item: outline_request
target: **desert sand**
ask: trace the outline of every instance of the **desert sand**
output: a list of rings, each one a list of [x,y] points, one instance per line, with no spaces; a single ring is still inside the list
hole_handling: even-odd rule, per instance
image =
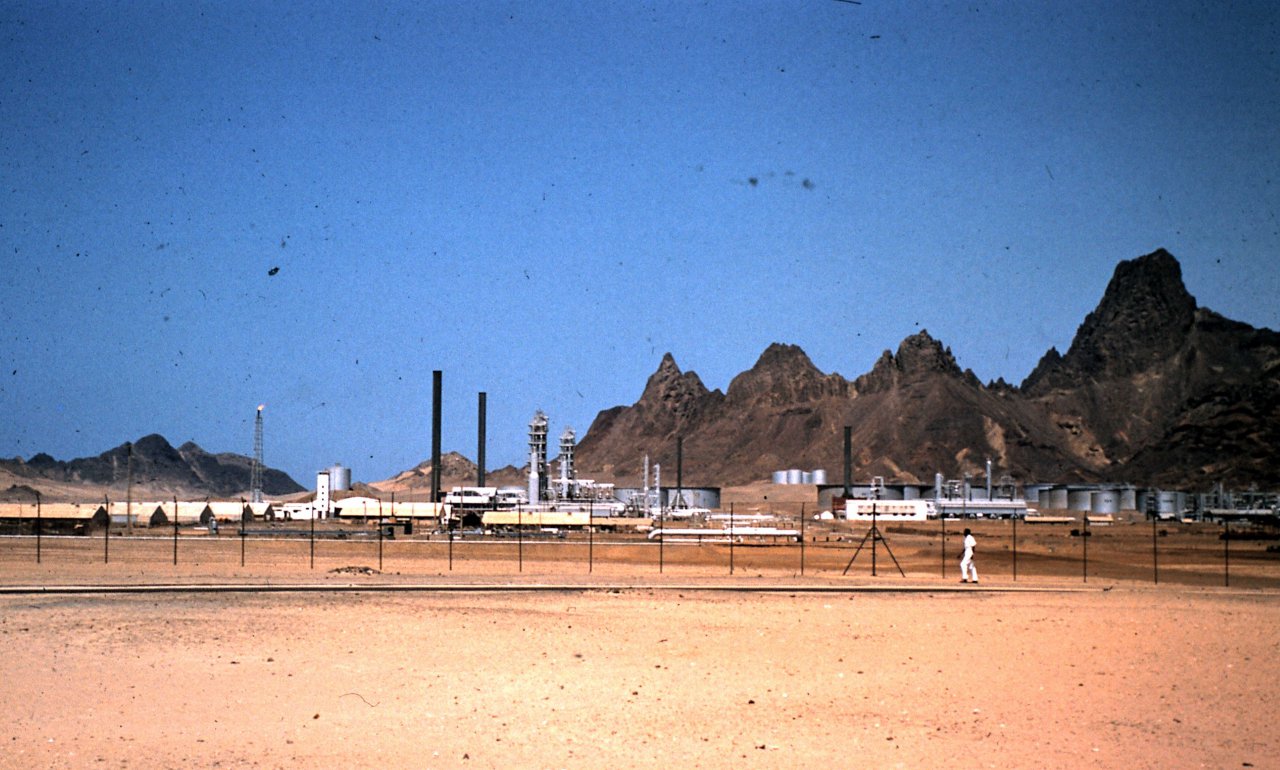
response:
[[[452,570],[444,542],[386,542],[380,574],[374,542],[319,541],[313,569],[308,543],[249,540],[242,568],[238,538],[181,538],[177,567],[167,540],[113,538],[104,563],[101,537],[46,539],[37,565],[32,538],[0,538],[0,708],[6,716],[0,767],[820,767],[1275,767],[1280,715],[1280,596],[1275,559],[1256,547],[1226,588],[1211,537],[1156,585],[1139,555],[1150,544],[1133,528],[1132,543],[1122,549],[1120,534],[1096,541],[1099,572],[1085,581],[1076,562],[1055,563],[1035,537],[1065,550],[1075,541],[1058,531],[1030,536],[1016,582],[995,528],[987,532],[983,584],[974,588],[940,576],[937,537],[906,530],[886,533],[907,577],[882,560],[874,578],[864,555],[843,575],[853,542],[811,545],[802,577],[796,546],[738,548],[730,575],[724,546],[667,547],[660,572],[652,545],[633,543],[456,544]],[[67,592],[71,586],[162,586],[181,590],[127,593]]]

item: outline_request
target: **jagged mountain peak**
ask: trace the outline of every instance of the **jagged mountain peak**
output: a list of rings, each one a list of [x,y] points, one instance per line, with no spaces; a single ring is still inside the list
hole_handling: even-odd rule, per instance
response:
[[[953,376],[964,376],[950,349],[934,338],[925,329],[903,339],[895,354],[885,349],[869,373],[858,378],[856,385],[859,392],[875,392],[885,390],[903,382],[917,381],[934,374]]]
[[[944,347],[942,343],[931,336],[928,331],[923,330],[904,339],[900,344],[896,356],[896,362],[899,370],[908,375],[918,375],[934,373],[960,374],[961,371],[949,347]]]
[[[810,401],[834,390],[843,391],[848,384],[837,375],[827,375],[817,368],[807,354],[797,345],[774,342],[768,346],[751,369],[736,376],[731,382],[726,392],[726,400],[739,404],[750,401],[762,401],[766,403],[783,403],[793,401]]]
[[[685,439],[685,467],[717,484],[765,478],[771,470],[784,467],[838,467],[842,425],[855,428],[856,472],[914,479],[973,469],[973,457],[994,456],[1000,466],[1019,478],[1062,482],[1105,479],[1184,486],[1205,479],[1275,483],[1276,425],[1280,424],[1280,334],[1224,318],[1200,307],[1184,285],[1178,261],[1164,249],[1119,263],[1096,309],[1085,318],[1066,353],[1050,348],[1020,388],[997,380],[985,386],[944,345],[922,329],[883,353],[870,371],[851,384],[837,374],[822,374],[799,346],[771,343],[751,368],[734,378],[724,396],[717,391],[679,411],[679,399],[657,397],[678,393],[684,377],[672,358],[665,356],[642,402],[601,412],[579,446],[583,467],[605,476],[638,478],[641,453],[670,445],[675,434]]]
[[[648,380],[641,398],[641,403],[674,402],[684,403],[691,399],[699,399],[709,392],[695,371],[683,372],[669,351],[663,357],[658,367]]]
[[[1155,362],[1167,359],[1181,347],[1196,318],[1196,300],[1184,287],[1179,261],[1163,248],[1118,264],[1099,304],[1081,324],[1067,353],[1057,363],[1046,357],[1024,383],[1026,388],[1043,382],[1050,387],[1060,387],[1072,380],[1105,376],[1125,376],[1143,371]]]
[[[104,458],[116,455],[123,456],[132,452],[135,458],[161,454],[174,454],[178,452],[167,439],[159,434],[154,433],[145,435],[134,441],[125,442],[99,455]]]

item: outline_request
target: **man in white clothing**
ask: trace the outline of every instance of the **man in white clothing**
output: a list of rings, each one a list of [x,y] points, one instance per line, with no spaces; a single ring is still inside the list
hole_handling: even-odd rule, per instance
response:
[[[976,540],[972,534],[970,528],[964,529],[963,552],[963,556],[960,564],[961,582],[968,582],[979,583],[976,567],[973,562],[974,550],[976,546]]]

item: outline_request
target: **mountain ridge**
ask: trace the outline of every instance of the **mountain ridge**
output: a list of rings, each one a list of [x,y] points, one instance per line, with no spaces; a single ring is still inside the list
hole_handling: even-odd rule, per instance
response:
[[[1022,480],[1067,482],[1116,481],[1184,487],[1222,481],[1234,484],[1276,484],[1280,448],[1280,334],[1229,319],[1198,305],[1183,283],[1180,264],[1166,249],[1119,262],[1097,306],[1082,321],[1065,355],[1051,347],[1018,387],[1000,380],[983,385],[971,370],[962,368],[948,347],[924,330],[903,339],[895,353],[885,349],[870,371],[851,380],[820,371],[797,345],[771,343],[752,367],[733,378],[725,394],[706,390],[693,372],[682,373],[668,352],[636,404],[601,411],[577,449],[581,472],[637,481],[642,453],[670,468],[676,435],[683,436],[685,479],[692,484],[747,483],[783,468],[843,468],[842,426],[853,428],[855,478],[880,475],[908,482],[931,481],[934,473],[981,475],[987,457]],[[680,391],[676,383],[697,381],[699,388]]]

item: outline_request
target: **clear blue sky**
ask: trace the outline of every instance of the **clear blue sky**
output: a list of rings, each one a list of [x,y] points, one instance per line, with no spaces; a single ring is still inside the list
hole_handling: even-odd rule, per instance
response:
[[[1180,259],[1188,287],[1201,304],[1253,325],[1280,328],[1280,6],[1275,3],[1091,2],[509,2],[360,3],[0,2],[0,414],[0,456],[89,456],[148,433],[251,455],[254,408],[266,403],[266,461],[308,485],[315,470],[342,461],[361,480],[383,479],[430,456],[431,370],[444,370],[444,448],[475,457],[476,392],[488,391],[489,465],[523,464],[526,426],[536,408],[548,412],[553,437],[570,424],[582,435],[600,409],[634,402],[664,352],[722,390],[773,341],[799,344],[822,370],[856,377],[903,338],[925,327],[981,378],[1020,382],[1050,346],[1065,350],[1119,262],[1165,246]]]

